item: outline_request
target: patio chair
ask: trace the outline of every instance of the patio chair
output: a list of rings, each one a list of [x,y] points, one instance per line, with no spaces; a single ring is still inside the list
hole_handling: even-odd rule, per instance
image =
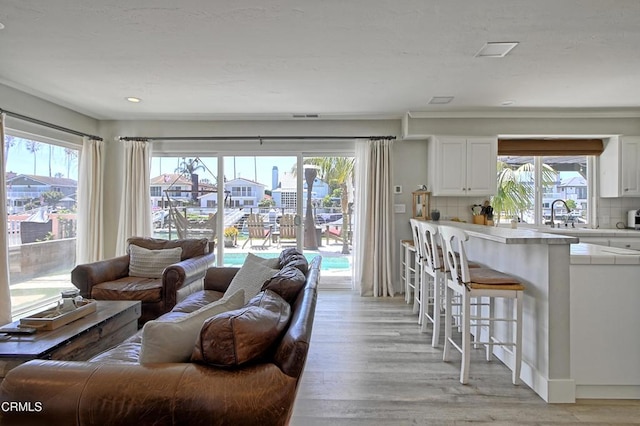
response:
[[[344,242],[342,235],[342,224],[334,224],[328,223],[322,235],[326,237],[327,245],[331,244],[330,243],[330,239],[333,239],[336,243],[343,244]]]
[[[272,225],[265,225],[263,215],[253,213],[248,216],[246,220],[248,232],[248,238],[245,242],[242,247],[243,249],[251,241],[251,247],[254,247],[253,240],[261,240],[261,247],[264,248],[268,243],[270,246],[270,240],[272,232]]]
[[[215,240],[217,233],[216,225],[217,219],[217,212],[209,215],[207,219],[199,223],[190,223],[188,219],[175,207],[171,206],[169,210],[170,217],[175,227],[179,239],[202,238],[206,238],[210,241]]]
[[[295,218],[296,216],[292,214],[284,214],[280,219],[279,225],[278,246],[279,248],[284,240],[293,240],[295,243],[297,239],[297,226]]]

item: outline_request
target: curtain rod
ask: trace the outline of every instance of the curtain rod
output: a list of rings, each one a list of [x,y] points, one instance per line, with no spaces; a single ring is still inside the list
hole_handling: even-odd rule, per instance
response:
[[[37,119],[13,112],[6,110],[0,108],[0,113],[4,113],[9,116],[15,118],[53,129],[83,137],[87,137],[91,139],[102,141],[103,139],[97,136],[77,131],[60,126]]]
[[[387,140],[395,140],[397,136],[261,136],[208,136],[186,137],[120,137],[120,141],[149,141],[153,140],[162,141],[220,141],[247,141],[256,140],[261,142],[269,140],[348,140],[352,139]]]

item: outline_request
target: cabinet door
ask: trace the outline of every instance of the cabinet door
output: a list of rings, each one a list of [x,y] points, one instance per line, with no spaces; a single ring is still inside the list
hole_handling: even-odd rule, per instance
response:
[[[621,163],[622,181],[622,196],[640,196],[640,142],[634,138],[634,140],[624,140],[622,143],[622,159]]]
[[[467,150],[466,154],[467,158],[466,162],[467,180],[466,195],[477,195],[482,196],[495,194],[497,190],[497,143],[496,139],[490,138],[476,138],[467,140]]]
[[[634,250],[640,250],[640,239],[622,238],[616,239],[610,239],[610,246],[613,247],[624,248]]]
[[[462,138],[442,138],[437,141],[438,146],[437,163],[435,167],[437,168],[437,179],[434,190],[439,195],[466,195],[466,139]]]

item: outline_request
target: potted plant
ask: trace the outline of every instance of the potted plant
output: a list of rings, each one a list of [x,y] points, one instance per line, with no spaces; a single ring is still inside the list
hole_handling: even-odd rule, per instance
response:
[[[224,241],[225,247],[232,247],[236,246],[237,241],[237,237],[239,233],[238,229],[235,227],[231,226],[224,229]]]

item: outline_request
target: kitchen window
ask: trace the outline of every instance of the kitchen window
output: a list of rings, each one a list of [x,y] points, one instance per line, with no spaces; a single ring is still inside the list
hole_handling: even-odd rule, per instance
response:
[[[491,204],[499,215],[499,222],[504,223],[514,219],[526,223],[540,225],[547,225],[551,223],[552,204],[554,208],[553,217],[556,226],[586,226],[589,222],[589,197],[592,185],[588,172],[589,156],[498,156],[498,184],[497,193]],[[553,205],[553,200],[563,200],[572,211],[567,211],[564,203],[558,202]]]
[[[498,221],[508,222],[512,220],[538,225],[550,225],[553,217],[554,226],[585,226],[594,221],[596,206],[590,201],[596,184],[594,171],[595,158],[603,152],[603,139],[555,138],[534,138],[524,139],[503,137],[498,140],[497,194],[491,200]]]

